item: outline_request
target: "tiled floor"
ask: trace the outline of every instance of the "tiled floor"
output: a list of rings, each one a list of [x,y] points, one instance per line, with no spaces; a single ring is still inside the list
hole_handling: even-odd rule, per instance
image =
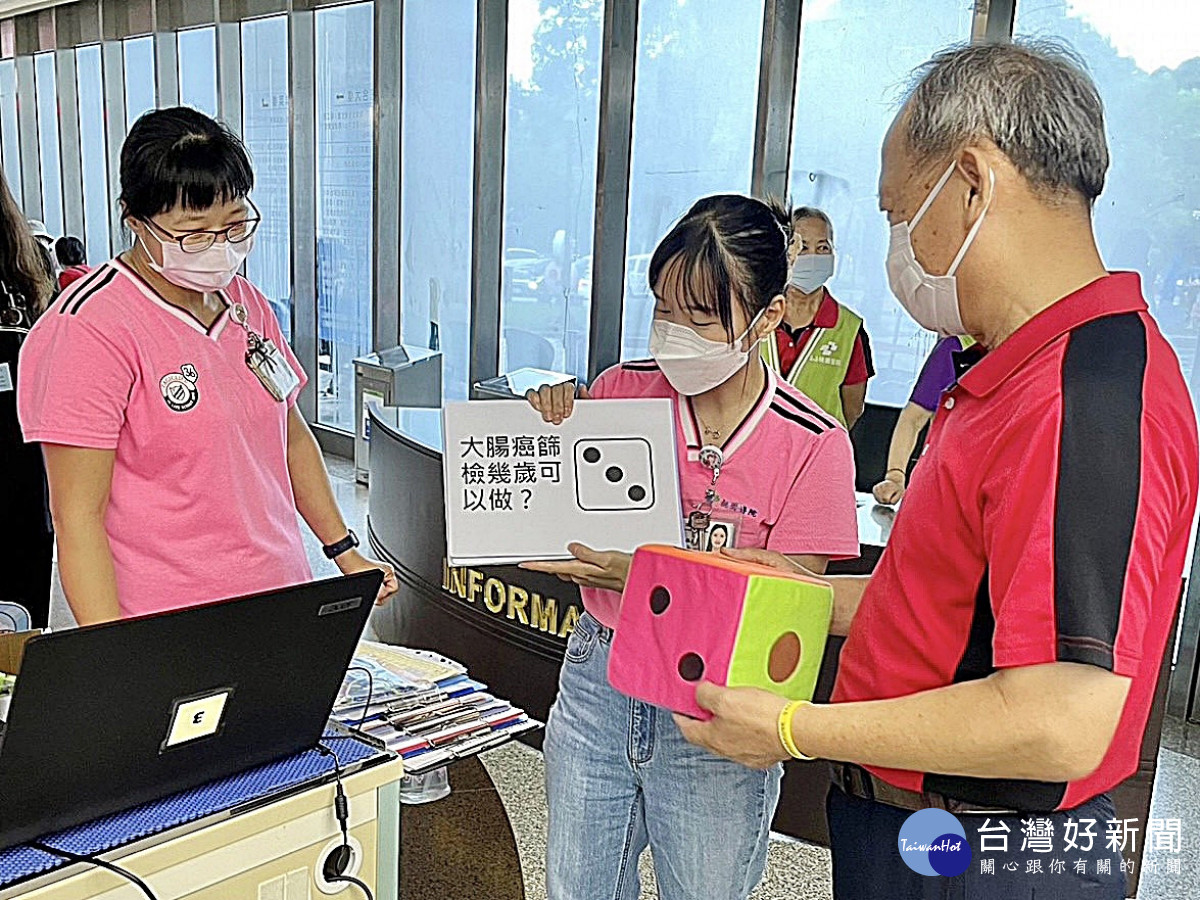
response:
[[[1145,853],[1138,897],[1144,900],[1195,900],[1200,894],[1200,759],[1162,748],[1150,817],[1181,820],[1182,844],[1179,874],[1168,873],[1167,862],[1174,854],[1163,851]],[[489,753],[484,760],[508,810],[520,853],[528,900],[545,900],[543,855],[546,837],[546,811],[542,777],[543,768],[540,753],[516,743]],[[771,841],[766,874],[751,900],[830,900],[831,890],[828,850],[782,838]],[[646,858],[642,859],[643,898],[657,898],[652,871]]]
[[[1169,851],[1147,851],[1138,897],[1147,900],[1193,900],[1200,897],[1200,758],[1200,725],[1189,728],[1170,720],[1165,728],[1150,817],[1181,820],[1182,844],[1179,873],[1168,872]],[[543,900],[546,811],[541,754],[520,744],[513,744],[486,754],[484,761],[503,798],[516,836],[529,900]],[[781,838],[771,842],[766,875],[752,900],[820,900],[831,897],[828,850]],[[336,496],[351,525],[361,536],[366,534],[367,490],[353,482],[353,465],[333,457],[328,461]],[[336,574],[336,567],[322,556],[319,543],[306,532],[306,547],[316,576]],[[56,581],[51,623],[57,628],[73,624]],[[643,898],[657,898],[649,859],[642,858]]]

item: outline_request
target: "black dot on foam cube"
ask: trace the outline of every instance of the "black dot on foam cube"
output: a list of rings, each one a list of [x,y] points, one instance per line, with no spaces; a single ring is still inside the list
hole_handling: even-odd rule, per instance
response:
[[[662,615],[670,605],[671,599],[669,590],[661,585],[653,589],[650,596],[650,605],[652,612],[656,615]]]
[[[605,475],[608,481],[615,484],[621,481],[624,476],[623,470],[617,466],[610,466],[606,471]]]
[[[685,681],[692,682],[698,681],[703,676],[704,670],[704,663],[701,657],[694,653],[688,653],[681,658],[678,667],[679,674]]]
[[[775,641],[770,651],[768,659],[768,676],[776,683],[783,683],[793,677],[799,667],[802,649],[799,635],[794,632],[786,632]]]
[[[583,451],[583,457],[586,462],[593,464],[599,462],[601,455],[600,450],[594,447],[589,447]]]

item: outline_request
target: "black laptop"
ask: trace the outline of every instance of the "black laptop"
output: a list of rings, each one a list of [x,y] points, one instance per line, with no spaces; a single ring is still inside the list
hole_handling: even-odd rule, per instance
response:
[[[316,746],[381,585],[382,574],[377,570],[253,596],[37,637],[27,643],[0,747],[0,848],[8,847]]]

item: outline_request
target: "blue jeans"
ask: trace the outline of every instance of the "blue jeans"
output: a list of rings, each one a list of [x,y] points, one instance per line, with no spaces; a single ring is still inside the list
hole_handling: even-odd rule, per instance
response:
[[[607,670],[612,633],[587,614],[581,617],[570,639],[560,678],[560,694],[550,714],[544,746],[549,813],[547,892],[549,900],[636,900],[639,893],[638,858],[650,846],[662,900],[744,900],[762,877],[782,770],[755,771],[712,755],[684,741],[669,711],[636,701],[616,692],[608,683]]]
[[[1124,900],[1126,884],[1119,853],[1106,848],[1105,825],[1115,815],[1108,795],[1097,796],[1071,811],[1008,816],[958,815],[972,849],[972,865],[958,877],[923,876],[905,866],[898,849],[898,833],[912,812],[850,795],[833,785],[826,800],[833,861],[833,896],[837,900],[1036,900]],[[1046,854],[1023,850],[1022,820],[1047,819],[1052,823],[1054,852]],[[1089,851],[1062,849],[1065,824],[1070,817],[1078,821],[1094,818],[1097,835]],[[983,851],[980,827],[999,834],[995,829],[1007,828],[1007,850],[1000,851],[994,841]],[[1050,870],[1055,857],[1066,863],[1063,871]],[[1086,874],[1076,873],[1074,862],[1084,860]],[[1109,874],[1098,874],[1098,861],[1108,864]],[[992,871],[982,871],[985,860],[993,860]],[[1031,860],[1042,872],[1029,873]]]

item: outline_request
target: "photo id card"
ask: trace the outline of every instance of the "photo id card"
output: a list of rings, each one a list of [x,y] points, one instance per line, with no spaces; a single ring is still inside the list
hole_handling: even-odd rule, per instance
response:
[[[285,357],[269,338],[259,338],[255,336],[246,354],[246,363],[264,387],[277,401],[284,402],[295,388],[300,384],[300,379]]]

